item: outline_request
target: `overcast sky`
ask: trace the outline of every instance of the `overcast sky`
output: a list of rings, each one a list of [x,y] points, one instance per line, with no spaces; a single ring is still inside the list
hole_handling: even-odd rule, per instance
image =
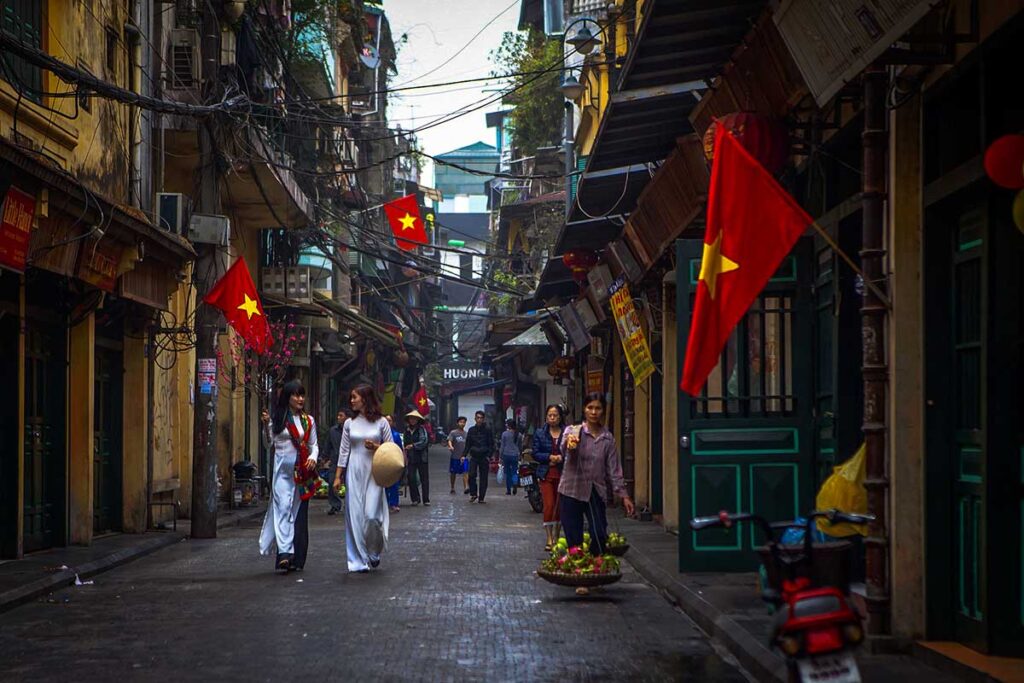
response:
[[[392,79],[392,86],[431,84],[471,78],[489,76],[495,67],[488,54],[499,46],[503,32],[517,30],[520,0],[383,0],[396,44],[403,33],[408,35],[408,42],[399,48],[397,77]],[[496,97],[496,81],[435,89],[398,92],[390,94],[388,115],[392,126],[399,125],[404,129],[420,127],[451,111]],[[486,127],[485,112],[500,109],[498,102],[419,133],[420,142],[427,153],[437,155],[479,141],[494,145],[495,131]],[[423,184],[432,184],[432,170],[428,164]],[[497,16],[496,20],[466,46],[475,33]],[[464,47],[463,51],[448,63],[440,66]]]

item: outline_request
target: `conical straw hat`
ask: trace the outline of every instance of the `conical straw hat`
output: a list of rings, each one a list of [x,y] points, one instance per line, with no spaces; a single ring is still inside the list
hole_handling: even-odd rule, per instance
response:
[[[388,442],[378,447],[374,453],[372,461],[371,474],[377,484],[385,488],[394,484],[400,479],[405,466],[405,458],[402,449],[396,443]]]

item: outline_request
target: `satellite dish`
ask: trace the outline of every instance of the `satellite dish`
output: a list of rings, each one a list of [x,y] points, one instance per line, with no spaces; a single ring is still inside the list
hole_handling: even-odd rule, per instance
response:
[[[360,55],[360,59],[365,66],[371,69],[376,69],[380,63],[380,57],[378,51],[374,46],[368,44],[363,46]]]

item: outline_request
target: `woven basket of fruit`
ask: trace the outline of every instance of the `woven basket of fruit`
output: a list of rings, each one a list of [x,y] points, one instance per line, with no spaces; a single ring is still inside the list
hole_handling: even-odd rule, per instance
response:
[[[630,546],[623,535],[613,532],[608,537],[605,550],[610,554],[619,557],[623,556],[629,550]]]
[[[549,558],[543,561],[537,573],[543,579],[554,584],[573,587],[591,587],[611,584],[622,578],[618,559],[611,555],[594,556],[590,554],[587,542],[582,546],[567,547],[564,539],[560,539]]]
[[[553,584],[570,587],[585,587],[587,588],[611,584],[619,581],[622,577],[621,573],[607,574],[574,575],[557,572],[548,572],[541,569],[536,572],[539,577]]]

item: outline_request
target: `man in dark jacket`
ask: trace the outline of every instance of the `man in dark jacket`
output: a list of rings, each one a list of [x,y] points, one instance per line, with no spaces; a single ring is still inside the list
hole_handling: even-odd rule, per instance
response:
[[[489,468],[489,459],[494,450],[494,439],[492,431],[486,424],[486,417],[484,411],[476,411],[475,416],[475,424],[469,430],[466,436],[466,452],[469,457],[469,476],[470,502],[484,503],[488,486]]]
[[[321,458],[322,470],[326,469],[328,476],[321,475],[327,481],[332,481],[329,477],[334,471],[337,464],[344,426],[349,416],[344,409],[338,411],[336,418],[336,423],[329,431],[326,450],[321,450]],[[333,515],[341,512],[343,503],[338,491],[332,486],[328,486],[328,500],[329,504],[328,515]]]

